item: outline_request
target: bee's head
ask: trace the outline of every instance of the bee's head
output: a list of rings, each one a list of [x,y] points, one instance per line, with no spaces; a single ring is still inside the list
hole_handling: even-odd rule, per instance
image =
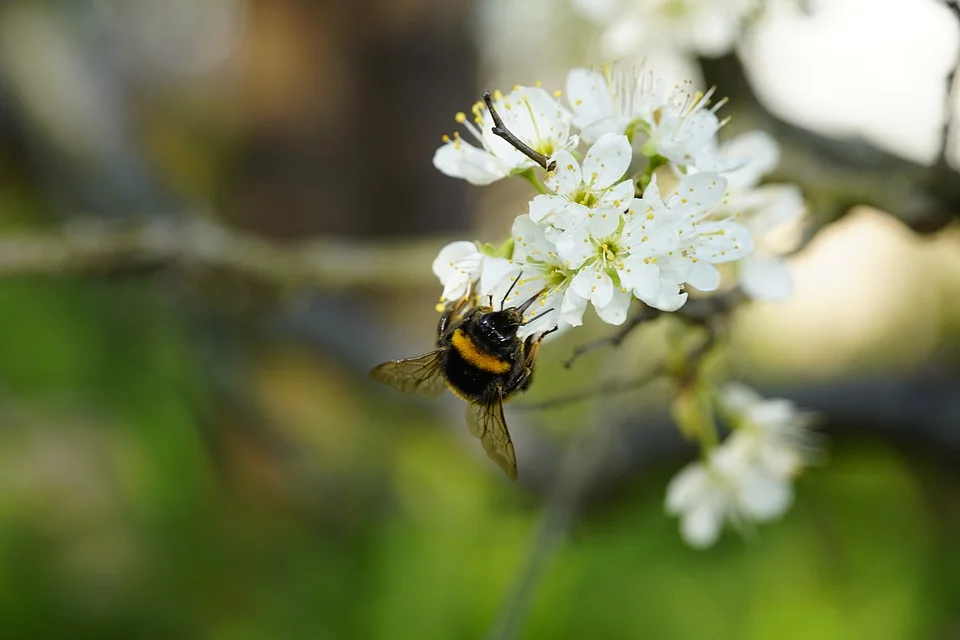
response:
[[[515,339],[519,328],[524,324],[523,315],[543,291],[537,293],[517,307],[512,307],[496,311],[490,311],[481,315],[478,321],[479,332],[494,344],[501,345],[506,345]]]
[[[522,323],[522,318],[515,307],[500,311],[492,311],[482,314],[479,319],[477,325],[480,334],[491,343],[500,346],[506,346],[516,339],[517,332]]]

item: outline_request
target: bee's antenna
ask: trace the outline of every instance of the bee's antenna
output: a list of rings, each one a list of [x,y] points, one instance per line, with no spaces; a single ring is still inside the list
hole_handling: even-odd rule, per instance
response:
[[[516,308],[517,313],[522,317],[525,312],[546,289],[544,288],[539,291],[532,296]]]
[[[507,299],[509,295],[518,282],[522,275],[522,270],[513,281],[504,296],[501,303],[501,310],[503,309]],[[491,308],[492,306],[492,295],[491,297]]]
[[[541,317],[549,313],[554,310],[554,308],[550,308],[536,315],[532,318],[522,323],[522,326],[528,325],[535,321]]]

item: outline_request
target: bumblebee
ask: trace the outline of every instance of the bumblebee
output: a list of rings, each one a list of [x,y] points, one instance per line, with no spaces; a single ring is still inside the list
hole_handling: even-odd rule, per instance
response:
[[[515,394],[527,389],[532,382],[534,366],[542,339],[557,328],[523,339],[516,336],[520,327],[533,321],[551,310],[545,311],[524,323],[523,315],[541,292],[515,307],[503,308],[507,296],[519,279],[518,275],[504,297],[499,312],[491,305],[468,308],[471,294],[447,306],[437,326],[437,349],[422,356],[386,362],[373,369],[370,374],[375,379],[404,392],[435,398],[446,388],[467,403],[466,420],[470,433],[479,439],[489,457],[498,464],[510,479],[516,479],[517,467],[514,448],[504,417],[503,402]]]

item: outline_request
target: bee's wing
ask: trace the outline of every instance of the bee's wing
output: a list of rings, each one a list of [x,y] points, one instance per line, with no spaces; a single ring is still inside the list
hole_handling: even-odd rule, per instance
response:
[[[467,406],[466,413],[467,424],[471,434],[480,439],[484,449],[492,460],[496,462],[511,480],[515,480],[517,476],[517,466],[514,447],[507,427],[503,411],[502,393],[497,399],[490,403],[472,404]]]
[[[371,377],[404,392],[430,397],[436,397],[444,391],[444,380],[442,375],[443,357],[444,351],[439,349],[421,356],[385,362],[373,369],[370,373]]]

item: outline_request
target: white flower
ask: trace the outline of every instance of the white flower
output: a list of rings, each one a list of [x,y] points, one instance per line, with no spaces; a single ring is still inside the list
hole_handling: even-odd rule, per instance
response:
[[[697,548],[709,547],[717,540],[726,521],[739,526],[776,519],[786,512],[792,502],[793,496],[792,486],[788,481],[768,473],[754,463],[749,451],[729,439],[711,452],[705,461],[689,463],[668,483],[665,506],[668,513],[680,516],[680,533],[688,544]]]
[[[681,291],[681,285],[689,284],[703,291],[717,289],[721,275],[713,264],[739,259],[751,251],[750,235],[746,229],[728,220],[710,219],[712,210],[724,193],[726,182],[715,174],[703,173],[685,177],[665,201],[661,196],[654,177],[642,198],[632,200],[624,216],[614,207],[592,210],[582,223],[562,232],[556,242],[557,251],[567,270],[574,273],[570,287],[578,294],[592,303],[601,319],[610,324],[621,324],[626,318],[632,294],[654,308],[673,312],[685,303],[688,294]]]
[[[668,49],[714,57],[725,53],[731,49],[740,30],[741,22],[757,4],[756,0],[572,0],[574,7],[591,20],[606,27],[601,37],[601,45],[605,55],[613,57],[629,56],[646,51]]]
[[[730,171],[746,163],[746,158],[725,156],[718,152],[717,132],[726,123],[719,120],[715,112],[727,101],[721,100],[708,109],[714,88],[704,93],[698,92],[692,96],[676,93],[670,103],[655,113],[647,131],[650,138],[644,146],[645,153],[651,155],[655,152],[681,167],[703,171]]]
[[[701,173],[683,177],[674,190],[663,199],[655,174],[640,200],[635,200],[628,214],[641,231],[652,230],[665,223],[675,241],[665,245],[666,251],[655,251],[649,257],[649,264],[645,262],[646,280],[651,283],[655,274],[659,280],[661,291],[668,285],[688,284],[702,291],[713,291],[719,286],[720,274],[714,265],[741,259],[750,253],[753,247],[750,231],[728,218],[718,218],[713,210],[720,202],[726,187],[725,179],[712,173]],[[637,296],[647,301],[638,285]],[[656,234],[662,242],[664,233]]]
[[[681,516],[681,534],[692,547],[707,547],[716,541],[726,520],[735,526],[771,520],[780,516],[790,507],[793,495],[791,481],[808,462],[814,450],[812,435],[808,430],[812,416],[800,412],[792,402],[784,399],[764,399],[752,389],[740,383],[730,383],[720,391],[721,410],[735,431],[702,462],[690,463],[673,478],[667,487],[666,508],[669,513]]]
[[[631,179],[622,180],[632,160],[632,149],[628,138],[621,134],[608,133],[601,136],[586,154],[582,167],[569,151],[563,150],[550,159],[557,164],[554,171],[548,174],[545,184],[554,193],[537,195],[530,203],[529,212],[531,220],[536,223],[551,225],[562,230],[574,225],[588,216],[593,209],[610,208],[624,209],[634,196],[634,185]]]
[[[478,295],[487,295],[498,284],[509,269],[505,264],[506,261],[486,255],[480,251],[475,243],[466,241],[458,241],[449,244],[442,248],[432,265],[433,272],[437,276],[444,288],[441,297],[441,303],[460,299],[472,291],[475,284],[479,282],[480,286],[474,293]]]
[[[580,128],[585,141],[609,132],[630,134],[631,138],[640,132],[648,136],[641,149],[647,156],[660,155],[684,169],[703,171],[728,171],[740,167],[747,159],[719,153],[716,135],[724,124],[715,113],[726,101],[722,100],[710,107],[710,99],[714,90],[690,95],[687,84],[678,85],[668,94],[663,80],[655,77],[643,68],[630,73],[616,65],[604,65],[601,72],[584,69],[574,69],[567,76],[567,94],[574,113],[573,124]]]
[[[757,250],[754,255],[747,257],[739,264],[738,275],[743,290],[752,298],[764,300],[781,300],[792,294],[793,284],[786,261],[775,250],[775,236],[785,228],[796,223],[803,213],[804,203],[799,187],[787,184],[770,184],[757,186],[764,176],[771,172],[779,164],[780,150],[775,140],[762,131],[750,131],[721,144],[720,153],[728,157],[750,157],[750,162],[738,169],[724,174],[728,181],[727,202],[717,211],[721,215],[733,215],[752,232]]]
[[[562,233],[557,241],[557,250],[566,267],[575,272],[571,282],[572,289],[581,297],[590,301],[603,321],[617,326],[625,321],[635,284],[632,278],[642,273],[644,256],[639,250],[637,239],[624,237],[621,212],[613,207],[592,211],[583,223]]]
[[[485,185],[510,175],[536,166],[536,163],[500,137],[492,133],[493,119],[483,102],[477,102],[473,108],[473,123],[462,113],[457,114],[456,121],[464,126],[479,146],[474,146],[455,133],[452,138],[445,137],[445,144],[438,148],[433,158],[434,166],[446,175],[464,179],[475,185]],[[553,97],[539,87],[518,87],[507,96],[495,91],[493,102],[506,127],[521,140],[547,157],[551,157],[561,150],[575,148],[579,138],[570,135],[571,114]]]
[[[735,446],[743,447],[766,473],[785,479],[795,476],[810,460],[815,451],[815,441],[809,428],[813,415],[799,411],[794,403],[786,399],[765,399],[751,388],[739,383],[730,383],[722,389],[722,401],[725,409],[730,415],[736,430],[729,438]]]
[[[583,139],[589,142],[597,139],[604,133],[627,133],[634,124],[641,122],[648,123],[653,120],[654,113],[668,102],[666,82],[646,70],[645,65],[637,69],[628,70],[616,64],[603,64],[598,71],[582,68],[573,69],[568,74],[566,84],[567,98],[573,112],[573,125],[580,129]]]
[[[520,215],[515,219],[512,230],[515,245],[513,258],[510,262],[511,270],[501,278],[497,290],[505,290],[519,272],[523,274],[510,293],[507,304],[516,305],[540,292],[538,301],[528,309],[525,319],[526,323],[517,334],[521,337],[548,330],[556,326],[561,329],[581,325],[587,302],[570,287],[575,271],[567,268],[560,259],[555,246],[547,237],[543,228],[534,223],[528,215]],[[539,315],[535,321],[529,322]]]

